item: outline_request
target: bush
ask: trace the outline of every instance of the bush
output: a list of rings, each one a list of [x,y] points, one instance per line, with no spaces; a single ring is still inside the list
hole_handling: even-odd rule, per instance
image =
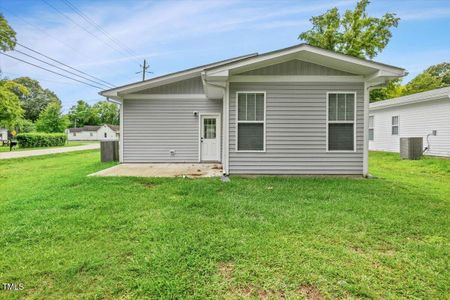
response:
[[[21,133],[16,136],[17,142],[18,140],[19,147],[23,148],[40,147],[64,146],[66,142],[67,138],[65,134],[59,133]]]

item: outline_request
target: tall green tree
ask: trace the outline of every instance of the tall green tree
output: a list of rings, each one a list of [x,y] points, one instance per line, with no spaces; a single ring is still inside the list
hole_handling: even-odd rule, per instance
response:
[[[442,87],[442,80],[441,78],[432,76],[430,73],[424,72],[418,75],[405,85],[403,95],[408,95],[426,91],[431,90]]]
[[[16,33],[9,25],[7,21],[1,13],[0,15],[0,50],[3,51],[9,51],[14,49],[16,44]]]
[[[42,111],[36,123],[36,129],[41,132],[58,133],[63,132],[67,128],[69,121],[68,123],[67,117],[62,114],[62,108],[60,102],[54,101],[49,104],[44,111]]]
[[[393,13],[386,13],[380,18],[369,16],[366,12],[366,8],[370,2],[367,0],[358,1],[354,10],[346,10],[342,17],[337,7],[333,8],[322,15],[310,18],[313,28],[300,34],[298,38],[311,45],[362,58],[367,58],[372,59],[384,49],[387,45],[392,36],[392,28],[397,27],[400,19]]]
[[[23,109],[21,108],[20,101],[16,94],[12,91],[17,89],[26,95],[27,89],[23,86],[12,81],[8,80],[0,80],[0,127],[11,129],[18,125],[21,121],[23,116]]]
[[[107,124],[118,125],[119,123],[119,109],[117,105],[116,104],[105,101],[101,101],[94,104],[93,109],[95,113],[96,114],[100,124]]]
[[[99,119],[94,109],[86,102],[82,100],[78,100],[76,105],[72,106],[69,111],[68,116],[70,123],[70,127],[81,127],[85,125],[99,125],[100,123]]]
[[[424,71],[424,73],[427,73],[436,78],[439,78],[441,81],[441,86],[443,87],[450,86],[450,63],[446,62],[445,62],[431,66]]]
[[[440,64],[432,65],[404,85],[401,85],[401,80],[399,79],[391,82],[385,87],[373,90],[370,93],[370,101],[373,102],[418,93],[435,89],[450,86],[450,63],[445,62]]]
[[[37,80],[32,79],[28,77],[20,77],[13,80],[18,83],[26,87],[28,92],[27,94],[22,93],[19,89],[15,89],[14,91],[21,101],[21,105],[24,110],[24,118],[33,121],[33,122],[37,120],[41,112],[46,108],[49,103],[54,102],[60,102],[60,101],[56,94],[52,91],[48,89],[43,88]]]
[[[371,90],[370,93],[370,102],[374,102],[398,97],[402,96],[404,92],[405,87],[401,85],[401,79],[397,79],[389,82],[385,87]]]

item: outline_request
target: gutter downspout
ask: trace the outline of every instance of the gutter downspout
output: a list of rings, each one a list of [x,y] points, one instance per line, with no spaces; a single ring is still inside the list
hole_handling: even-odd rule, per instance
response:
[[[229,157],[229,117],[228,119],[229,111],[229,94],[228,96],[229,85],[228,80],[225,84],[225,86],[218,84],[211,83],[206,81],[204,72],[202,72],[201,76],[203,84],[211,86],[222,89],[224,93],[223,98],[223,112],[222,123],[223,139],[222,143],[223,143],[222,149],[223,153],[222,155],[223,167],[223,174],[228,177],[229,174],[229,163],[228,165]]]

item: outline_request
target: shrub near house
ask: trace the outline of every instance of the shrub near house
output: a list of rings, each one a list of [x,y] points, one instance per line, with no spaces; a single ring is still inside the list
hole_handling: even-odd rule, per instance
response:
[[[21,133],[16,136],[17,142],[18,140],[19,147],[24,148],[41,147],[45,147],[64,146],[67,140],[66,134],[60,133]]]

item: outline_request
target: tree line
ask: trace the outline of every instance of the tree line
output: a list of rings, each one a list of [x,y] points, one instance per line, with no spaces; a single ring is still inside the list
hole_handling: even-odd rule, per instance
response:
[[[28,77],[21,77],[13,79],[1,78],[1,69],[0,72],[0,127],[8,129],[12,131],[27,132],[37,131],[53,133],[58,132],[63,132],[66,128],[78,126],[110,124],[115,125],[119,124],[119,110],[118,105],[104,101],[98,102],[91,106],[85,101],[79,100],[76,105],[72,106],[68,114],[63,114],[61,101],[53,91],[42,87],[38,81]],[[9,51],[14,50],[16,43],[16,33],[10,26],[5,18],[0,14],[0,51]]]
[[[38,81],[28,77],[20,77],[12,80],[6,78],[0,79],[0,127],[11,129],[22,132],[30,132],[34,131],[45,132],[62,132],[69,127],[81,127],[85,125],[119,124],[119,110],[118,105],[104,101],[100,101],[91,106],[85,100],[78,100],[76,104],[72,106],[67,114],[63,114],[61,102],[57,95],[52,91],[42,87]]]

